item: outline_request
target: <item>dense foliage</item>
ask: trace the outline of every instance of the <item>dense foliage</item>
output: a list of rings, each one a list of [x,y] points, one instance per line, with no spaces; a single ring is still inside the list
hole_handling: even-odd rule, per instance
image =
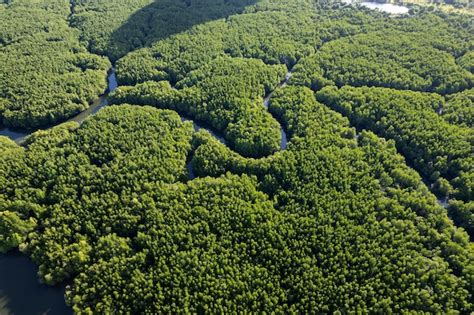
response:
[[[399,91],[391,89],[362,87],[358,88],[346,86],[340,89],[333,87],[326,87],[318,93],[318,99],[347,116],[358,128],[369,129],[386,138],[395,140],[398,148],[424,177],[437,182],[435,185],[437,192],[445,196],[451,193],[455,198],[467,201],[474,201],[474,154],[474,130],[463,125],[459,126],[449,123],[435,112],[443,108],[444,100],[441,96],[434,94],[405,91]],[[465,222],[457,222],[463,226],[472,229],[468,222],[473,222],[469,220]],[[452,102],[465,95],[458,95],[453,98]],[[442,179],[443,177],[451,181],[451,185]]]
[[[78,273],[66,296],[77,313],[101,312],[122,313],[191,312],[240,312],[244,311],[327,312],[359,309],[368,311],[413,310],[433,312],[464,311],[471,309],[472,269],[472,247],[465,234],[454,227],[416,173],[407,167],[391,142],[385,143],[372,134],[364,132],[357,142],[347,120],[317,102],[309,89],[288,87],[276,93],[270,105],[270,110],[283,120],[294,142],[288,150],[262,160],[238,158],[223,173],[238,167],[255,177],[227,175],[217,178],[203,178],[188,182],[184,177],[186,157],[190,152],[192,127],[170,112],[124,105],[103,110],[79,128],[73,124],[38,133],[28,139],[26,150],[7,142],[3,147],[17,157],[5,169],[7,179],[22,169],[29,182],[12,181],[2,193],[7,201],[2,207],[15,215],[22,224],[6,224],[1,233],[15,234],[15,241],[40,264],[40,275],[47,283],[56,283]],[[235,154],[202,130],[197,134],[193,145],[196,149],[194,163],[205,176],[208,161],[219,164],[231,160],[227,156],[212,154],[201,165],[197,162],[207,148],[217,148],[230,155]]]
[[[450,123],[454,124],[458,124],[465,127],[474,128],[474,88],[460,93],[453,94],[448,96],[446,104],[441,110],[442,117]]]
[[[41,126],[49,125],[66,119],[84,110],[89,106],[89,102],[96,98],[106,89],[106,76],[111,63],[106,59],[89,53],[84,45],[79,42],[79,31],[68,26],[69,2],[60,0],[36,2],[27,0],[17,0],[0,12],[0,124],[8,126],[19,127],[30,129]]]
[[[263,105],[263,97],[275,87],[284,77],[287,70],[283,65],[268,66],[259,60],[239,58],[219,57],[212,62],[192,72],[185,78],[176,84],[176,88],[172,88],[167,81],[155,82],[148,82],[131,87],[120,88],[110,97],[113,103],[128,103],[148,105],[177,110],[185,115],[206,123],[226,135],[230,145],[237,151],[246,156],[257,157],[273,153],[279,149],[281,141],[280,126],[266,110]]]
[[[345,9],[340,11],[314,10],[318,7],[310,1],[299,0],[289,6],[282,6],[272,1],[263,1],[246,8],[244,14],[233,15],[224,20],[218,20],[198,25],[188,30],[157,42],[149,47],[132,52],[117,62],[117,75],[121,84],[138,85],[119,89],[111,98],[114,103],[124,103],[142,104],[175,109],[222,132],[232,149],[247,157],[260,157],[271,154],[280,149],[281,135],[278,124],[261,105],[263,97],[275,88],[285,77],[286,72],[301,58],[312,53],[327,40],[363,31],[366,27],[360,25],[361,20],[373,21],[374,17]],[[331,21],[336,18],[340,20],[335,23]],[[193,10],[192,4],[187,10]]]
[[[451,33],[447,37],[436,35],[432,37],[428,36],[426,32],[408,32],[387,30],[358,35],[330,42],[322,47],[317,53],[301,62],[295,72],[295,82],[315,88],[331,84],[339,86],[347,85],[358,86],[374,86],[423,91],[431,91],[443,94],[457,92],[474,86],[474,74],[456,64],[455,56],[461,53],[466,47],[460,46],[459,42],[453,40]]]
[[[301,58],[315,52],[315,48],[320,47],[323,43],[339,37],[362,32],[368,28],[373,29],[380,23],[372,15],[360,13],[350,9],[330,10],[326,7],[321,9],[311,0],[295,0],[287,4],[276,1],[265,0],[246,8],[243,14],[233,15],[226,18],[197,25],[184,32],[169,37],[154,43],[151,47],[137,50],[127,55],[118,62],[117,67],[118,78],[121,83],[129,85],[152,80],[168,80],[174,83],[183,79],[191,72],[221,56],[252,58],[260,59],[268,64],[282,63],[290,67]]]
[[[238,313],[471,313],[474,309],[474,247],[464,229],[455,226],[422,179],[433,182],[432,191],[451,198],[449,212],[454,221],[473,235],[473,184],[472,73],[470,51],[473,38],[467,18],[426,12],[397,19],[382,13],[325,1],[299,0],[98,1],[72,1],[69,9],[58,3],[42,4],[41,10],[60,15],[74,41],[82,55],[93,56],[102,74],[109,65],[106,59],[87,53],[84,47],[117,61],[117,74],[122,86],[108,98],[111,104],[80,124],[71,122],[32,134],[20,145],[0,136],[0,252],[18,248],[39,264],[39,279],[48,284],[67,283],[66,300],[76,314]],[[14,0],[12,6],[0,6],[1,16],[28,0]],[[280,149],[283,128],[291,141],[284,151]],[[280,84],[290,70],[295,72],[288,85]],[[30,30],[18,27],[15,34],[30,34]],[[58,85],[78,83],[63,79]],[[353,87],[345,85],[374,85],[378,87]],[[266,108],[262,102],[272,92]]]
[[[254,4],[255,0],[161,0],[157,1],[149,0],[132,1],[128,0],[104,1],[89,1],[75,0],[74,13],[71,24],[82,31],[82,39],[87,41],[92,52],[108,55],[114,61],[135,49],[150,45],[159,40],[186,30],[194,25],[225,17],[242,11],[246,5]]]

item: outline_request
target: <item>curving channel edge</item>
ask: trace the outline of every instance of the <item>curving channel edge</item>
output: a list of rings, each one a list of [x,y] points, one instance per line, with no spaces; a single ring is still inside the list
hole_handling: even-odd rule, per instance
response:
[[[116,89],[118,88],[118,85],[116,77],[115,68],[110,68],[108,76],[108,86],[104,94],[92,102],[89,108],[73,117],[67,120],[67,122],[74,121],[81,124],[85,119],[92,115],[96,114],[99,110],[108,105],[107,96]],[[0,130],[0,136],[5,136],[20,144],[28,136],[38,130],[29,131],[20,129],[8,128],[4,128]],[[178,112],[181,117],[182,121],[192,121],[194,125],[195,131],[202,129],[206,130],[219,141],[227,146],[227,143],[223,136],[219,135],[211,129],[202,125]],[[268,109],[271,97],[276,89],[281,88],[287,85],[290,79],[292,74],[291,70],[289,70],[284,79],[274,90],[265,96],[263,103],[264,106]],[[288,141],[287,135],[283,127],[280,122],[281,135],[282,134],[281,150],[286,149]],[[49,129],[59,124],[56,124],[45,129]]]
[[[107,89],[105,90],[103,95],[94,100],[87,109],[74,116],[66,121],[67,122],[73,121],[81,123],[88,117],[98,112],[102,108],[107,105],[108,105],[107,96],[118,87],[118,85],[114,68],[111,68],[108,73],[108,78],[107,76],[108,84]],[[0,128],[0,136],[5,136],[16,142],[17,144],[21,144],[25,138],[40,129],[32,130],[28,130],[12,128],[8,128]],[[60,124],[60,123],[47,127],[46,130],[51,128]]]

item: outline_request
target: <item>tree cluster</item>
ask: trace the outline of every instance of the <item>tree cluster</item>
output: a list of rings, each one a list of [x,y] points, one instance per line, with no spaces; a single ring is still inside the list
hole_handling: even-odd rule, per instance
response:
[[[436,113],[439,108],[443,108],[444,100],[441,96],[435,94],[396,90],[383,88],[365,87],[359,88],[346,86],[339,89],[335,87],[326,87],[317,93],[319,100],[348,117],[359,128],[368,129],[385,138],[395,140],[397,147],[400,151],[426,179],[435,183],[435,189],[440,195],[453,197],[468,202],[474,200],[474,157],[472,153],[474,144],[474,134],[473,129],[462,125],[451,124]],[[472,230],[469,219],[466,223],[458,220],[458,224]]]
[[[374,86],[417,91],[434,92],[441,94],[455,93],[474,86],[474,75],[456,63],[455,54],[459,53],[456,43],[451,44],[452,40],[445,42],[443,37],[430,38],[427,32],[413,32],[409,33],[387,29],[382,31],[373,32],[340,39],[326,44],[315,54],[304,59],[295,70],[295,82],[316,89],[329,85]]]
[[[287,71],[285,65],[267,65],[257,59],[219,57],[211,62],[191,72],[183,79],[176,84],[176,88],[172,88],[168,81],[153,82],[149,81],[132,87],[126,86],[120,88],[111,95],[111,102],[116,104],[125,103],[148,105],[175,110],[207,125],[224,134],[231,147],[244,156],[259,157],[272,154],[280,149],[281,138],[280,125],[267,111],[263,105],[263,97],[275,88],[284,77]]]
[[[48,284],[67,283],[66,300],[76,314],[243,313],[471,313],[474,309],[474,247],[464,230],[455,226],[421,178],[432,180],[437,193],[454,197],[448,209],[453,219],[472,234],[473,210],[473,135],[470,115],[472,80],[468,50],[472,36],[465,18],[427,12],[400,18],[331,1],[293,0],[74,1],[70,2],[14,0],[12,5],[0,7],[0,16],[25,13],[15,27],[0,27],[0,54],[17,46],[10,76],[0,76],[1,80],[18,80],[17,69],[33,69],[24,60],[36,60],[45,79],[37,84],[40,91],[69,92],[79,102],[86,93],[78,75],[94,75],[90,87],[103,79],[109,61],[85,51],[86,44],[92,50],[117,60],[117,77],[123,85],[108,99],[112,103],[80,124],[72,122],[30,135],[21,146],[0,136],[0,252],[19,248],[39,265],[39,279]],[[35,94],[31,84],[13,95],[36,95],[38,100],[54,104],[45,94]],[[0,113],[19,105],[0,95]],[[286,150],[280,150],[281,127],[291,140]],[[280,85],[289,68],[296,70],[288,86]],[[13,93],[15,85],[0,84],[0,92]],[[205,129],[218,132],[227,139],[226,145]],[[266,110],[262,98],[273,90]],[[0,19],[0,24],[14,25],[14,19]],[[204,126],[199,132],[187,117]],[[28,43],[38,48],[28,57]],[[346,84],[374,85],[378,87],[351,87]],[[388,29],[384,39],[381,28]],[[59,108],[68,108],[66,101]]]
[[[12,181],[1,191],[7,202],[2,204],[2,232],[11,243],[2,246],[19,246],[39,264],[41,278],[49,284],[73,277],[73,281],[67,290],[67,300],[76,313],[246,312],[329,312],[358,310],[362,312],[418,311],[441,313],[472,310],[472,247],[465,233],[456,229],[416,173],[407,167],[392,141],[386,142],[365,131],[356,141],[348,120],[317,102],[309,88],[289,87],[277,91],[270,106],[272,112],[282,118],[292,136],[292,144],[287,150],[260,160],[238,157],[203,130],[192,136],[192,126],[173,113],[148,107],[116,106],[105,109],[82,125],[70,124],[30,136],[25,150],[5,140],[4,148],[17,157],[5,164],[4,176],[7,182],[13,174],[28,181]],[[201,177],[206,175],[207,163],[241,162],[241,175],[231,175],[234,165],[223,166],[223,175],[216,178],[206,177],[188,181],[179,174],[185,174],[186,156],[195,148],[195,165],[199,165],[199,150],[207,146],[224,153],[201,160]]]
[[[89,103],[103,93],[107,86],[106,79],[110,64],[107,59],[89,53],[84,45],[79,42],[79,31],[68,26],[69,2],[59,0],[44,2],[39,2],[24,0],[17,0],[0,13],[0,124],[10,127],[20,127],[26,129],[32,129],[57,123],[70,117],[89,107]]]

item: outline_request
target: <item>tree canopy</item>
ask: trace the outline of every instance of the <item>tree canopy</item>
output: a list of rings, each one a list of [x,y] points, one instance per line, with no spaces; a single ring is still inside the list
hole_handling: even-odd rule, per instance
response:
[[[409,313],[468,314],[474,310],[474,246],[469,237],[473,232],[474,135],[472,127],[472,27],[467,16],[421,10],[399,17],[333,1],[291,0],[76,1],[40,3],[32,0],[14,0],[0,9],[0,71],[0,113],[5,125],[31,127],[58,122],[87,107],[90,100],[105,91],[105,76],[113,60],[120,86],[107,98],[110,104],[80,123],[69,122],[32,133],[20,145],[0,135],[0,253],[18,249],[39,265],[39,279],[50,286],[67,282],[65,300],[76,314],[243,313]],[[439,204],[439,197],[450,197],[448,209]],[[288,147],[281,149],[282,131],[288,136]]]
[[[80,33],[77,29],[71,28],[68,23],[70,7],[68,2],[59,0],[40,2],[25,0],[16,0],[0,13],[0,125],[32,129],[60,122],[88,108],[89,103],[105,91],[107,74],[110,64],[107,59],[88,52],[85,45],[79,41]]]

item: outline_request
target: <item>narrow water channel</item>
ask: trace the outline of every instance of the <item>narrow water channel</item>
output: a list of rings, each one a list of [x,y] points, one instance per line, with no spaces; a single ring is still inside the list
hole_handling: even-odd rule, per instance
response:
[[[117,89],[118,85],[114,67],[109,71],[108,80],[108,85],[107,89],[104,94],[93,102],[88,109],[69,119],[66,121],[73,121],[81,123],[88,117],[97,113],[101,109],[108,104],[107,96],[116,89]]]
[[[0,255],[0,315],[65,315],[72,314],[72,310],[66,305],[64,298],[65,288],[62,286],[52,287],[39,283],[37,273],[37,265],[26,256],[16,251],[4,255]],[[94,114],[108,104],[107,95],[118,87],[114,69],[111,69],[108,76],[108,87],[104,94],[93,102],[87,110],[82,112],[67,121],[75,121],[81,123],[89,116]],[[23,131],[4,128],[0,130],[0,135],[8,137],[18,143],[34,131]]]
[[[263,104],[267,111],[270,103],[270,100],[274,93],[277,89],[285,87],[288,83],[292,76],[292,70],[294,69],[290,69],[285,76],[285,78],[278,86],[278,87],[268,94],[264,99]],[[285,150],[287,147],[288,143],[288,139],[287,134],[283,126],[280,121],[281,137],[281,150]],[[276,118],[275,119],[278,121]]]
[[[187,117],[180,115],[182,121],[192,121],[194,126],[194,130],[197,131],[201,129],[205,129],[214,137],[220,142],[225,145],[227,145],[226,139],[219,135],[210,128],[201,125],[195,121]],[[265,96],[263,100],[263,105],[268,111],[269,103],[270,105],[270,100],[275,91],[278,89],[286,86],[291,78],[292,74],[292,69],[290,69],[285,76],[284,80],[272,91]],[[281,137],[281,150],[286,150],[288,143],[288,139],[287,134],[283,126],[280,121]],[[191,180],[196,178],[192,164],[192,159],[189,159],[186,165],[188,171],[189,179]]]
[[[64,287],[52,287],[45,285],[39,283],[37,275],[37,266],[26,256],[16,251],[5,255],[0,255],[0,315],[44,314],[51,315],[63,315],[72,314],[72,310],[66,306],[64,299]],[[111,69],[108,76],[108,87],[104,94],[93,102],[88,109],[71,118],[66,121],[73,121],[81,123],[88,117],[96,113],[105,106],[108,105],[107,96],[118,87],[117,81],[114,69]],[[6,136],[20,144],[24,138],[35,131],[17,130],[9,128],[4,128],[0,130],[0,136]],[[227,146],[226,140],[212,129],[189,118],[181,115],[182,121],[192,121],[194,126],[195,131],[202,129],[206,130],[219,141]],[[287,134],[281,126],[282,138],[281,149],[284,150],[287,146]],[[285,86],[291,77],[291,69],[283,81],[277,86],[275,90]],[[263,104],[267,109],[274,91],[265,96]],[[196,178],[190,161],[187,166],[190,179]]]
[[[108,86],[104,94],[95,100],[90,104],[89,108],[66,121],[73,121],[81,123],[88,117],[94,114],[102,108],[108,104],[107,97],[109,93],[115,90],[118,86],[114,68],[112,68],[109,72],[107,80],[108,80]],[[9,138],[17,143],[21,143],[25,137],[38,130],[25,130],[13,128],[7,128],[3,127],[5,128],[0,128],[0,136],[5,136]],[[53,126],[46,128],[47,130]]]
[[[113,68],[109,71],[108,80],[108,87],[104,94],[92,102],[88,109],[67,120],[67,122],[73,121],[81,123],[88,117],[97,113],[99,110],[108,105],[107,96],[118,87],[115,71]],[[17,143],[21,143],[25,137],[31,134],[36,130],[31,131],[11,128],[2,128],[0,131],[0,136],[5,136],[11,139]],[[219,141],[227,146],[226,140],[220,135],[209,127],[199,123],[190,118],[180,114],[182,121],[193,121],[195,131],[202,129],[206,130]],[[281,148],[282,150],[286,149],[288,140],[287,139],[287,135],[282,126],[281,128],[282,138]],[[276,87],[279,88],[284,87],[288,82],[291,77],[291,71],[287,73],[285,79]],[[274,91],[265,96],[263,104],[267,109],[272,95]],[[45,129],[52,128],[50,127]]]

